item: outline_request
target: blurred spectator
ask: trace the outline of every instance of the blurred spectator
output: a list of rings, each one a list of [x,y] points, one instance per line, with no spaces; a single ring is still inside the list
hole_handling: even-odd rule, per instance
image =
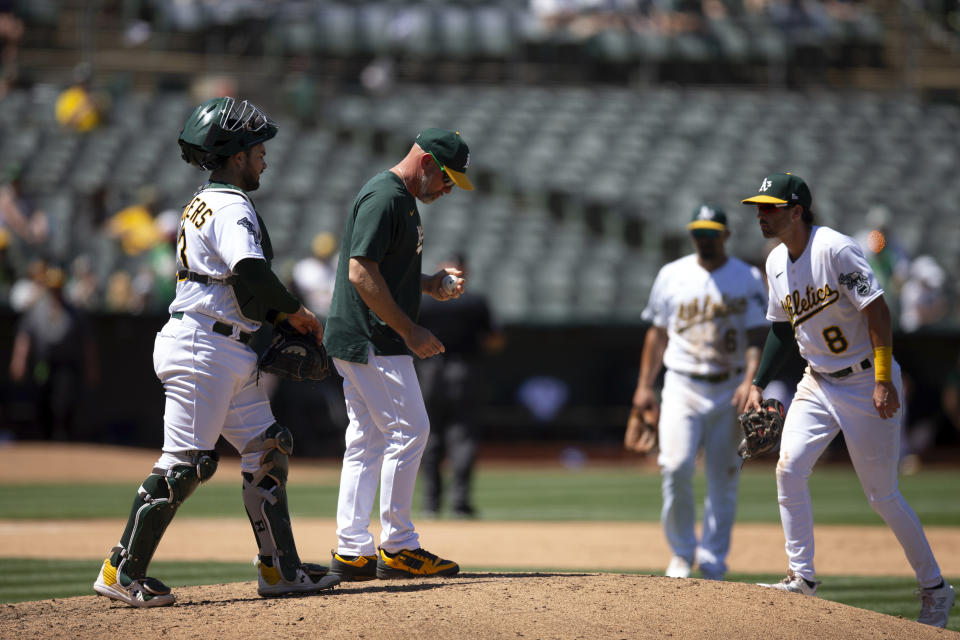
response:
[[[503,349],[504,338],[493,317],[487,299],[481,294],[468,292],[457,299],[441,302],[425,295],[420,317],[420,324],[431,331],[444,345],[446,351],[430,358],[415,362],[430,422],[430,436],[421,462],[424,496],[423,511],[434,516],[441,510],[442,479],[441,468],[444,457],[448,458],[452,474],[450,505],[455,517],[475,517],[476,511],[471,499],[471,486],[477,446],[477,411],[483,399],[483,382],[480,367],[483,356]],[[456,256],[438,268],[454,267],[462,270],[469,288],[468,270],[464,256]]]
[[[146,304],[150,309],[158,311],[165,311],[176,295],[176,244],[181,216],[179,211],[168,209],[158,214],[154,221],[157,243],[149,250],[148,257],[150,278],[151,282],[146,292],[147,299]]]
[[[336,268],[338,256],[335,252],[338,242],[332,233],[320,232],[311,241],[311,255],[297,261],[292,270],[292,276],[294,288],[306,305],[323,320],[328,316],[336,275]]]
[[[13,382],[19,383],[29,379],[37,388],[36,415],[43,439],[72,439],[74,420],[86,388],[96,385],[98,377],[98,362],[95,347],[84,316],[65,300],[63,293],[65,274],[60,268],[47,268],[44,273],[46,291],[22,317],[15,337],[10,366],[10,377]]]
[[[84,134],[99,127],[108,109],[108,102],[105,96],[93,92],[91,88],[92,84],[93,70],[91,65],[85,61],[76,65],[73,72],[73,84],[63,91],[58,98],[55,105],[55,115],[57,122],[66,129]]]
[[[854,234],[885,292],[897,291],[906,277],[910,262],[910,257],[907,251],[898,240],[892,230],[893,215],[885,205],[874,205],[868,211],[865,219],[866,227]]]
[[[118,239],[125,254],[129,256],[137,256],[149,250],[161,240],[154,222],[154,214],[156,207],[158,194],[156,189],[151,186],[144,186],[138,190],[136,203],[120,210],[107,221],[107,230],[110,236]]]
[[[37,208],[32,198],[24,192],[22,183],[23,167],[18,162],[7,167],[6,182],[0,189],[0,228],[6,228],[28,244],[33,246],[40,245],[46,242],[49,236],[49,226],[46,214]]]
[[[65,289],[67,300],[78,309],[89,310],[99,309],[101,302],[99,281],[93,267],[91,257],[85,254],[81,254],[74,259],[71,265],[71,272]]]
[[[900,300],[900,328],[908,333],[925,326],[937,323],[945,317],[949,306],[944,287],[947,275],[934,258],[928,255],[922,255],[911,261],[908,278],[902,286]]]
[[[910,263],[910,257],[907,251],[898,240],[891,226],[893,221],[891,211],[884,205],[873,205],[868,211],[865,218],[865,227],[853,235],[861,247],[880,285],[884,290],[892,315],[895,319],[899,317],[901,288],[906,278]]]
[[[19,76],[19,67],[18,62],[20,41],[24,33],[24,24],[14,13],[15,0],[0,0],[0,100],[17,84]]]
[[[143,309],[143,300],[136,296],[133,283],[133,279],[128,271],[121,269],[110,274],[107,281],[104,306],[108,312],[119,313],[140,313]]]
[[[34,259],[27,266],[26,274],[16,279],[10,291],[10,304],[15,312],[22,313],[31,308],[40,298],[46,289],[45,279],[48,265],[44,259]]]

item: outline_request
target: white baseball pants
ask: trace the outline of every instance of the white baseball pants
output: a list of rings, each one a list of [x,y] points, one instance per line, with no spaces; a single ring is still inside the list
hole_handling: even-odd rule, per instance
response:
[[[420,548],[419,539],[411,519],[411,508],[418,469],[429,435],[429,421],[411,356],[376,356],[370,347],[366,365],[333,358],[335,366],[342,377],[346,408],[349,420],[345,438],[346,446],[341,476],[337,516],[338,553],[345,555],[375,555],[376,545],[368,527],[378,485],[380,489],[381,547],[388,552]]]
[[[256,370],[257,357],[254,351],[240,342],[212,331],[214,319],[200,314],[185,313],[182,319],[171,318],[156,336],[153,356],[155,372],[165,388],[164,433],[163,455],[157,465],[166,469],[182,460],[175,453],[193,450],[213,450],[220,435],[239,451],[275,422],[267,395],[257,383]],[[258,470],[261,453],[253,453],[242,456],[241,469],[252,474]]]
[[[696,563],[705,571],[712,574],[724,574],[731,541],[731,531],[736,513],[740,460],[736,451],[741,435],[735,419],[735,409],[730,403],[741,376],[734,376],[721,383],[698,381],[667,369],[664,379],[659,427],[659,464],[661,469],[663,501],[661,519],[666,538],[674,554]],[[703,447],[707,483],[701,539],[698,545],[695,529],[696,511],[693,484],[697,453]]]
[[[814,373],[808,367],[798,387],[785,422],[777,468],[778,498],[790,570],[808,580],[815,579],[813,517],[808,481],[814,465],[834,437],[842,430],[851,460],[870,505],[890,527],[901,545],[921,587],[935,586],[941,581],[941,574],[918,517],[898,491],[898,466],[902,409],[891,419],[880,418],[873,405],[874,374],[872,369],[837,379]],[[892,374],[894,383],[903,404],[901,372],[899,365],[894,361]]]

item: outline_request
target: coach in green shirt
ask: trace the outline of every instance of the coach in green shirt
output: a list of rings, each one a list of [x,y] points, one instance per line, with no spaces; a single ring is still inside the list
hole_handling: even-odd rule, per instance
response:
[[[429,435],[429,422],[410,353],[424,359],[443,352],[444,346],[430,331],[417,324],[422,293],[443,301],[460,296],[465,283],[462,272],[451,267],[428,276],[421,273],[424,232],[416,202],[431,203],[457,186],[470,191],[474,188],[466,174],[470,159],[468,147],[458,132],[428,128],[420,133],[406,157],[391,169],[375,175],[361,188],[345,226],[333,297],[324,335],[324,344],[344,382],[344,394],[349,421],[339,495],[337,519],[338,548],[333,554],[331,572],[346,580],[457,574],[459,565],[423,550],[411,520],[411,505],[421,457]],[[367,527],[379,483],[381,530],[379,550]],[[457,278],[452,292],[441,285],[448,272]]]

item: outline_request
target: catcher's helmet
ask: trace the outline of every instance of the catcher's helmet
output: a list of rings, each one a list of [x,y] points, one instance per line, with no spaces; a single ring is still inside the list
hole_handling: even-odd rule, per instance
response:
[[[277,132],[277,126],[260,108],[246,100],[238,101],[231,97],[218,97],[207,101],[196,108],[187,120],[178,139],[184,161],[199,168],[209,170],[219,168],[227,157],[273,138]]]

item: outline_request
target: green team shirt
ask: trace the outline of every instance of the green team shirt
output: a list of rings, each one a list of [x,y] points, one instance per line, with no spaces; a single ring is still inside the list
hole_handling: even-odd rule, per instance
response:
[[[422,224],[416,201],[406,189],[401,179],[390,171],[384,171],[374,176],[361,188],[345,225],[331,306],[324,331],[324,345],[331,356],[344,360],[362,363],[367,362],[368,345],[372,344],[375,355],[409,355],[408,350],[401,336],[370,310],[348,278],[350,257],[362,257],[375,261],[396,303],[414,322],[418,320],[421,301]]]

